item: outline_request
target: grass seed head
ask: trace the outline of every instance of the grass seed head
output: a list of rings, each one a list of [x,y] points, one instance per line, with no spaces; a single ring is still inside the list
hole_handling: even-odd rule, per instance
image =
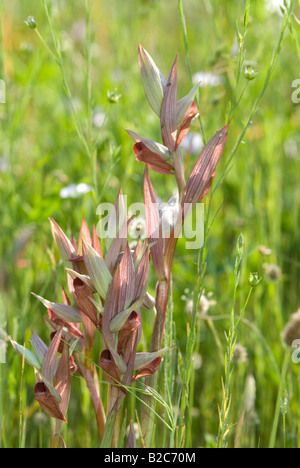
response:
[[[290,319],[286,325],[283,331],[282,336],[284,342],[288,347],[292,346],[294,341],[300,339],[300,309],[298,309],[295,313],[291,315]]]

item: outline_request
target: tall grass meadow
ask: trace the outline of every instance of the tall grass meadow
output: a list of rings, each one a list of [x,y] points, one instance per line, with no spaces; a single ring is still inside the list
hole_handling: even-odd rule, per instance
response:
[[[300,200],[300,109],[299,44],[300,4],[298,0],[132,0],[128,1],[0,0],[0,220],[0,448],[143,448],[177,450],[205,448],[300,448],[299,372],[300,316],[300,241],[299,232]],[[189,219],[183,209],[185,202],[193,210]],[[189,247],[191,231],[199,242]],[[114,229],[116,221],[118,228],[110,238],[102,235]]]

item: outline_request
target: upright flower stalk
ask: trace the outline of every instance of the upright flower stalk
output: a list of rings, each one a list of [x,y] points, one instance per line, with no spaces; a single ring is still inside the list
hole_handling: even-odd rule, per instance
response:
[[[201,201],[209,191],[216,168],[226,144],[229,125],[218,131],[203,149],[186,181],[186,178],[180,144],[189,131],[191,122],[199,113],[194,100],[199,84],[198,82],[186,96],[178,100],[177,93],[177,56],[175,59],[167,80],[147,51],[139,44],[138,52],[141,75],[146,97],[152,109],[159,117],[162,143],[140,136],[135,132],[128,130],[127,131],[135,143],[133,147],[137,161],[145,162],[144,185],[144,196],[148,237],[151,248],[152,259],[157,277],[155,305],[157,313],[151,343],[151,351],[159,349],[162,344],[169,293],[173,260],[179,234],[187,217],[197,202]],[[162,174],[175,176],[178,192],[178,214],[169,236],[163,237],[162,221],[159,216],[155,192],[150,179],[149,169]],[[144,438],[150,444],[153,422],[153,416],[145,406],[144,411]],[[146,383],[153,385],[153,379],[149,378]]]
[[[203,149],[196,162],[186,182],[186,178],[180,144],[189,131],[191,122],[199,113],[194,100],[200,83],[197,83],[186,96],[178,100],[177,95],[177,56],[175,59],[167,80],[147,51],[139,44],[138,53],[141,75],[146,97],[152,109],[160,119],[160,124],[162,143],[156,142],[141,136],[131,130],[127,131],[135,143],[133,147],[137,160],[145,163],[144,184],[144,193],[148,238],[151,248],[152,259],[158,280],[156,291],[156,306],[157,314],[151,349],[156,349],[161,346],[168,300],[173,259],[178,237],[185,220],[193,208],[209,191],[215,172],[216,167],[223,152],[227,139],[229,124],[217,132]],[[168,237],[164,238],[158,211],[155,192],[150,179],[149,169],[162,174],[175,176],[178,190],[178,201],[179,205],[178,216]]]
[[[54,219],[50,219],[51,231],[67,273],[68,292],[62,287],[62,302],[53,302],[38,295],[33,294],[47,309],[46,323],[50,332],[50,343],[49,348],[32,330],[32,351],[12,341],[15,350],[34,368],[36,377],[35,397],[41,408],[53,419],[51,447],[65,446],[60,434],[63,423],[67,422],[66,418],[70,396],[72,375],[76,372],[85,380],[91,396],[95,412],[100,441],[103,447],[116,447],[119,441],[121,410],[130,386],[139,379],[146,378],[147,384],[153,384],[153,376],[158,370],[162,356],[167,350],[162,347],[173,260],[179,234],[187,217],[193,208],[209,191],[216,168],[225,146],[228,132],[228,125],[217,132],[203,149],[188,178],[185,173],[180,144],[189,131],[192,119],[199,113],[194,101],[199,84],[195,85],[186,96],[177,100],[177,56],[167,80],[143,47],[139,45],[138,54],[142,80],[147,98],[152,109],[160,119],[161,142],[156,142],[131,130],[126,130],[134,142],[134,151],[137,161],[145,163],[144,182],[144,196],[147,232],[147,241],[138,242],[132,251],[127,240],[127,233],[133,218],[127,219],[124,196],[120,190],[108,223],[108,230],[113,234],[104,239],[99,239],[95,225],[91,233],[83,218],[78,239],[69,239]],[[178,209],[166,236],[164,221],[150,177],[150,170],[175,178],[178,190]],[[150,351],[146,353],[137,352],[142,332],[142,310],[154,306],[147,291],[150,272],[150,257],[153,264],[157,279],[155,301],[156,315]],[[143,418],[145,442],[150,446],[151,432],[150,402]],[[102,370],[108,386],[108,400],[105,404],[99,382],[98,368]],[[95,362],[95,340],[97,332],[101,334],[101,351]],[[128,443],[130,447],[135,445],[132,423]]]

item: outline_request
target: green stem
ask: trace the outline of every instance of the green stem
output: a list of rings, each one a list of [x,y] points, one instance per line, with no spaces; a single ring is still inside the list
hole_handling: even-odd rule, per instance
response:
[[[234,272],[235,280],[235,284],[233,298],[233,302],[230,317],[230,326],[227,337],[227,351],[225,357],[224,381],[222,381],[223,393],[223,397],[220,410],[219,411],[219,427],[217,441],[217,448],[225,448],[226,444],[226,436],[228,432],[228,422],[231,403],[230,391],[232,372],[232,362],[236,341],[236,334],[238,322],[243,318],[253,287],[248,295],[248,296],[245,304],[237,322],[235,322],[235,312],[237,292],[240,278],[241,268],[243,256],[243,247],[244,243],[243,236],[240,234],[237,244],[237,253]]]
[[[51,418],[51,434],[50,447],[51,449],[55,449],[59,447],[60,432],[59,432],[58,428],[57,421],[55,418]]]
[[[56,63],[59,64],[58,60],[56,56],[52,51],[40,33],[37,27],[35,30],[35,32],[39,39],[45,47],[46,48],[48,52]]]
[[[283,395],[284,387],[285,389],[286,375],[288,370],[290,358],[290,351],[288,348],[285,353],[285,354],[282,366],[279,389],[277,399],[275,412],[269,443],[269,448],[275,448],[276,436],[278,427],[280,412],[281,400]]]
[[[116,439],[115,425],[118,414],[122,405],[122,403],[125,397],[125,394],[117,389],[118,393],[118,397],[117,397],[113,406],[107,417],[106,423],[101,445],[101,448],[111,448],[113,442],[114,444]]]
[[[60,44],[56,37],[46,0],[42,0],[42,4],[47,18],[51,36],[55,51],[54,54],[36,28],[35,31],[45,47],[59,67],[65,92],[70,102],[73,117],[76,131],[79,139],[89,159],[93,178],[95,201],[97,203],[99,194],[98,191],[98,185],[96,173],[96,155],[95,146],[92,141],[91,134],[91,106],[92,98],[91,75],[91,48],[90,25],[91,10],[90,1],[86,0],[87,20],[86,19],[87,29],[86,42],[87,64],[87,96],[88,100],[87,137],[81,125],[77,111],[74,105],[72,94],[67,77],[63,60]]]
[[[226,164],[222,174],[216,184],[213,191],[214,193],[232,168],[233,164],[233,159],[237,152],[239,148],[248,129],[251,125],[254,117],[264,96],[269,84],[274,71],[277,64],[278,58],[284,42],[286,29],[288,28],[289,20],[293,7],[294,1],[292,0],[288,13],[284,15],[279,39],[276,47],[274,51],[270,66],[269,67],[261,90],[253,106],[248,119],[239,137],[238,138],[229,158]]]

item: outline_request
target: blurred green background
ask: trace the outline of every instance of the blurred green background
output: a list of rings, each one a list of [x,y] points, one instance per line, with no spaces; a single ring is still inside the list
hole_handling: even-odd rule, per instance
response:
[[[178,53],[178,98],[184,97],[192,86],[186,63],[186,56],[177,0],[92,0],[91,31],[92,64],[91,68],[92,98],[88,105],[85,28],[86,10],[84,1],[53,0],[48,2],[56,32],[61,42],[64,64],[73,99],[82,127],[86,129],[89,104],[98,118],[92,122],[92,136],[97,142],[97,183],[100,196],[97,202],[91,192],[76,198],[60,198],[61,189],[71,184],[94,184],[89,160],[78,138],[70,105],[63,86],[59,68],[37,36],[23,21],[30,15],[35,16],[40,34],[53,50],[47,20],[39,1],[1,0],[0,77],[6,83],[6,104],[0,104],[0,246],[1,258],[0,281],[0,322],[1,336],[28,343],[31,327],[47,341],[47,332],[43,319],[44,309],[31,295],[31,290],[50,300],[61,300],[61,283],[65,284],[64,270],[55,257],[48,217],[53,217],[67,234],[78,236],[83,214],[90,226],[97,221],[96,206],[100,201],[114,202],[120,187],[128,197],[128,204],[143,201],[143,164],[135,162],[131,139],[123,129],[128,128],[148,138],[160,141],[159,121],[148,105],[140,78],[137,54],[137,45],[142,43],[166,77]],[[236,363],[232,380],[232,403],[230,423],[237,423],[249,398],[245,392],[250,375],[256,388],[250,410],[246,414],[241,446],[266,447],[269,439],[279,384],[278,374],[284,353],[281,332],[290,315],[299,308],[300,260],[299,216],[300,212],[300,104],[292,102],[292,82],[299,77],[298,22],[293,18],[293,34],[289,29],[268,89],[233,160],[234,165],[216,191],[212,203],[212,214],[217,214],[209,236],[205,292],[214,302],[207,313],[213,316],[213,320],[199,320],[199,338],[195,357],[194,396],[191,400],[192,435],[193,447],[213,445],[218,429],[218,407],[222,398],[221,380],[224,372],[225,334],[233,299],[235,247],[239,234],[243,233],[245,244],[243,273],[238,291],[238,307],[242,307],[249,291],[248,278],[250,272],[257,272],[265,278],[252,295],[246,311],[247,323],[240,324],[238,341],[247,351],[247,360]],[[209,71],[221,77],[221,85],[199,88],[200,112],[206,136],[210,137],[225,124],[226,111],[235,91],[238,57],[236,29],[242,30],[245,7],[243,0],[183,0],[192,72]],[[31,368],[22,369],[22,361],[8,342],[6,352],[3,345],[0,369],[0,447],[47,446],[48,423],[34,403],[34,376]],[[255,101],[261,90],[279,38],[282,19],[280,12],[272,12],[263,0],[252,0],[246,43],[245,60],[259,72],[252,82],[241,76],[241,90],[246,85],[241,101],[234,115],[225,152],[218,167],[216,180],[220,177],[233,148],[247,121]],[[178,346],[184,358],[187,316],[186,305],[191,298],[196,276],[197,251],[186,251],[183,239],[178,246],[173,272],[173,302]],[[79,379],[74,377],[66,441],[69,446],[97,446],[97,437],[89,397]],[[277,442],[278,446],[298,447],[300,443],[299,366],[291,363],[286,384],[286,400],[282,407]],[[151,172],[151,178],[159,196],[166,202],[171,196],[175,185],[173,179]],[[184,155],[188,174],[198,155]],[[115,103],[108,102],[107,93],[122,95]],[[198,119],[192,123],[191,131],[200,133]],[[261,255],[260,245],[271,249],[271,255]],[[270,275],[270,265],[279,266],[278,275]],[[234,427],[229,438],[229,445],[234,446]],[[298,4],[294,15],[300,14]]]

